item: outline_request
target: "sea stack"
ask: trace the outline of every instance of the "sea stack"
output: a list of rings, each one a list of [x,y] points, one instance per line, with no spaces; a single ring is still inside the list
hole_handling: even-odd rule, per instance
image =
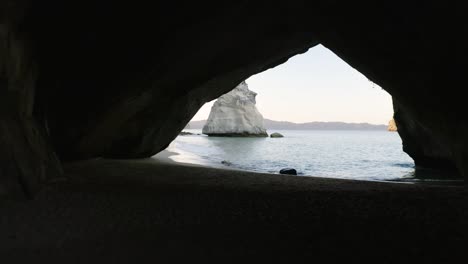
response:
[[[246,82],[244,81],[231,91],[218,98],[218,100],[213,105],[208,119],[202,130],[202,133],[211,136],[242,137],[267,137],[268,135],[264,126],[263,116],[259,112],[256,107],[256,102],[255,98],[257,94],[254,92],[249,90]]]
[[[397,131],[397,127],[394,119],[391,119],[389,122],[389,124],[387,130],[393,132]]]

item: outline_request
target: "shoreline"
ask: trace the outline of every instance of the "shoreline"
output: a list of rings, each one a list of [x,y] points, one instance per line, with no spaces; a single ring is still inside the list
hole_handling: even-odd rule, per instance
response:
[[[173,156],[183,156],[184,154],[179,150],[172,146],[170,150],[166,149],[160,152],[149,159],[153,160],[154,162],[176,166],[194,167],[201,168],[211,168],[232,171],[239,171],[257,174],[280,175],[288,177],[302,177],[324,179],[331,179],[344,180],[368,182],[388,183],[397,184],[423,185],[432,186],[442,186],[449,187],[464,186],[465,184],[464,179],[416,179],[418,178],[412,179],[380,180],[353,179],[349,178],[332,177],[308,175],[283,175],[279,173],[274,173],[253,171],[221,164],[218,165],[214,163],[210,164],[200,164],[187,162],[183,162],[172,159]],[[190,152],[190,155],[198,156],[198,155]]]
[[[208,163],[202,164],[186,162],[178,161],[170,157],[184,156],[184,153],[172,146],[164,150],[149,158],[153,160],[158,163],[162,163],[174,165],[178,165],[190,167],[213,168],[231,170],[239,171],[243,171],[255,173],[260,173],[258,172],[246,170],[239,168],[228,166],[221,164],[218,165],[214,163]],[[191,155],[199,156],[190,152]]]

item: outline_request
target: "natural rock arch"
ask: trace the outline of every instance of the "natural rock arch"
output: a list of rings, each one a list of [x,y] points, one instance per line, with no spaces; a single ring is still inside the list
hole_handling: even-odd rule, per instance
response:
[[[32,192],[49,177],[60,173],[60,160],[78,160],[96,157],[125,158],[148,157],[164,149],[204,103],[219,96],[250,76],[282,63],[290,57],[321,43],[391,94],[399,110],[395,118],[399,128],[405,128],[407,120],[417,124],[418,130],[407,129],[402,135],[406,147],[413,143],[414,133],[427,135],[421,143],[431,151],[418,151],[414,146],[405,148],[419,165],[443,163],[456,166],[463,175],[467,176],[468,152],[468,123],[462,90],[465,84],[466,40],[458,37],[467,34],[465,9],[449,4],[433,4],[422,1],[395,1],[369,4],[362,2],[342,3],[326,1],[290,1],[285,4],[238,2],[218,6],[193,3],[131,5],[100,1],[80,5],[58,1],[9,1],[0,3],[0,159],[2,164],[0,182],[4,193]],[[427,147],[435,143],[444,149]],[[444,21],[436,18],[449,16]]]

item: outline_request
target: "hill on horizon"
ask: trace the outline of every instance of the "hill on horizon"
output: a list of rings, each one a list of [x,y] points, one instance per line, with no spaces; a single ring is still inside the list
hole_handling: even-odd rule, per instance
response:
[[[357,123],[335,122],[315,122],[297,123],[286,121],[277,121],[265,118],[264,121],[265,128],[268,130],[272,130],[276,129],[281,130],[387,130],[387,125],[378,125],[366,123]],[[198,121],[192,121],[187,124],[186,129],[202,129],[207,120],[200,120]]]

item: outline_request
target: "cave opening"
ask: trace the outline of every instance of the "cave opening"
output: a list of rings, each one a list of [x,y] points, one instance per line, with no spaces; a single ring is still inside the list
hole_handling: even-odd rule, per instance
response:
[[[220,5],[161,1],[135,3],[100,1],[85,5],[59,1],[6,0],[0,2],[0,253],[6,263],[48,262],[52,259],[62,259],[70,263],[106,263],[116,259],[121,263],[134,263],[136,259],[164,260],[251,259],[271,260],[300,258],[310,260],[384,259],[390,262],[461,259],[468,236],[466,227],[468,207],[466,186],[430,186],[308,177],[293,177],[159,162],[149,158],[165,149],[204,103],[217,97],[254,74],[247,82],[258,95],[258,108],[265,118],[296,122],[322,121],[375,122],[370,120],[350,120],[325,115],[333,102],[341,102],[346,114],[355,114],[361,104],[349,103],[360,94],[349,89],[337,93],[345,98],[305,95],[306,91],[318,95],[320,86],[295,88],[288,83],[302,79],[291,77],[286,79],[270,112],[263,101],[280,81],[258,88],[254,78],[274,73],[268,69],[320,42],[366,76],[362,78],[366,90],[385,93],[366,79],[371,79],[389,92],[396,107],[394,116],[403,144],[394,149],[404,149],[418,166],[452,168],[468,178],[468,118],[465,101],[467,42],[462,36],[466,33],[466,7],[449,2],[408,1],[288,1],[280,3],[257,1],[234,1]],[[264,171],[265,166],[275,165],[273,173],[287,165],[306,175],[323,176],[318,169],[343,175],[364,165],[385,177],[385,170],[370,158],[353,159],[347,164],[345,155],[355,158],[361,154],[358,148],[370,142],[367,153],[375,153],[372,137],[367,134],[316,131],[309,148],[297,130],[283,132],[284,138],[223,138],[189,135],[175,139],[196,150],[193,159],[217,158],[214,163],[223,168],[238,168],[240,161],[222,156],[223,151],[249,162],[248,170]],[[204,145],[194,144],[195,140],[209,140],[218,152],[209,153]],[[312,71],[310,67],[303,74],[311,75],[327,68],[322,64]],[[264,160],[263,146],[270,149],[271,159]],[[381,130],[380,135],[391,135],[399,142],[398,134]],[[342,79],[334,75],[327,78],[329,83]],[[392,155],[383,150],[378,157],[387,158]],[[310,164],[310,168],[298,167],[294,162]],[[296,120],[279,114],[295,113]],[[376,124],[387,124],[390,114]],[[378,104],[378,100],[367,99],[367,103]],[[170,158],[184,157],[182,151]],[[342,171],[329,165],[341,164]],[[376,108],[366,108],[368,113],[374,113]],[[296,139],[296,144],[281,144]],[[384,140],[381,150],[390,145]],[[269,129],[268,134],[281,130]]]
[[[400,136],[389,126],[393,119],[392,97],[384,90],[322,45],[317,45],[306,52],[291,58],[286,62],[273,68],[252,76],[246,80],[249,89],[256,93],[256,107],[264,118],[264,126],[269,134],[279,132],[284,138],[210,137],[202,134],[202,129],[205,125],[216,100],[206,103],[189,122],[182,133],[171,144],[168,149],[181,155],[171,156],[174,161],[207,165],[218,167],[228,167],[259,172],[278,173],[283,168],[294,168],[299,175],[368,180],[411,181],[424,178],[420,174],[416,177],[414,162],[403,150]]]

